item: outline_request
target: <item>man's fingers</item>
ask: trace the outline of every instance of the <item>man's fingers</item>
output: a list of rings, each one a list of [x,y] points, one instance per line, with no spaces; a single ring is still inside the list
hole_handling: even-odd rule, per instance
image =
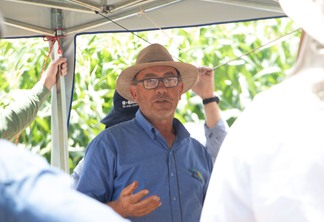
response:
[[[161,206],[160,198],[158,196],[154,195],[140,201],[132,206],[134,214],[134,216],[143,216],[148,214],[152,212],[158,208],[160,206]]]
[[[206,67],[201,67],[199,68],[199,72],[202,76],[203,74],[207,75],[211,75],[213,70],[212,68]]]
[[[150,192],[146,189],[141,190],[134,194],[134,192],[138,187],[138,183],[139,182],[135,181],[134,182],[123,189],[118,200],[117,201],[113,201],[108,204],[109,205],[114,208],[114,210],[118,212],[120,214],[125,217],[130,216],[143,216],[149,214],[161,205],[160,199],[159,197],[155,195],[145,198],[145,196]]]
[[[67,63],[65,62],[61,64],[60,67],[61,75],[63,75],[63,76],[67,74]]]
[[[154,208],[155,209],[159,206],[161,205],[160,198],[158,196],[154,195],[151,196],[142,200],[135,204],[136,207],[139,208],[147,208],[145,207],[150,206]]]
[[[139,182],[135,181],[134,182],[123,189],[121,193],[121,196],[128,196],[132,194],[136,189],[138,187],[138,183]]]
[[[67,74],[67,59],[63,57],[59,57],[61,58],[56,59],[58,60],[52,61],[52,67],[60,72],[60,75],[64,75],[63,76]]]
[[[67,62],[67,59],[65,57],[61,57],[59,58],[55,61],[56,65],[61,65],[63,63]]]
[[[142,190],[136,193],[137,194],[131,194],[133,195],[129,196],[130,200],[132,203],[136,203],[138,202],[148,194],[149,192],[149,191],[145,189],[143,190]]]

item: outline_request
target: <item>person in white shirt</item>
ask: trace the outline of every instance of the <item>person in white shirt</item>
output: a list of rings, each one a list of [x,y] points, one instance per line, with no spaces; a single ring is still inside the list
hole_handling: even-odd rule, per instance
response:
[[[239,117],[231,127],[222,145],[213,170],[200,220],[202,222],[305,222],[324,221],[324,80],[324,0],[279,0],[280,5],[286,14],[303,29],[304,33],[298,58],[289,78],[267,91],[257,95],[253,102]]]

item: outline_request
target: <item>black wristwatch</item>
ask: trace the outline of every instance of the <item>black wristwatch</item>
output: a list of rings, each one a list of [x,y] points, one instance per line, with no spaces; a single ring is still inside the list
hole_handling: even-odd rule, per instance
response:
[[[203,104],[205,105],[212,102],[217,102],[215,103],[219,104],[219,100],[220,101],[218,97],[216,96],[213,97],[204,99],[203,100]]]

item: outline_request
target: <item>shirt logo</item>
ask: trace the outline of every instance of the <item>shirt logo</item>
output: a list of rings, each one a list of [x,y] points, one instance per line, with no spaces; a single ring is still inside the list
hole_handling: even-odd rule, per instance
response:
[[[191,174],[192,177],[197,180],[201,182],[203,182],[203,178],[201,172],[197,171],[199,170],[192,169],[188,169],[188,170]]]

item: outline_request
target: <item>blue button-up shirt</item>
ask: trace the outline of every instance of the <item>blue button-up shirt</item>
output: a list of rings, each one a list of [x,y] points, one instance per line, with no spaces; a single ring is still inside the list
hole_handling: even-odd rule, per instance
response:
[[[84,162],[84,167],[76,189],[104,203],[118,199],[121,192],[126,186],[137,180],[139,185],[135,193],[140,190],[145,189],[149,190],[150,194],[154,194],[160,197],[162,205],[150,214],[142,217],[130,218],[133,221],[151,221],[182,222],[199,221],[201,211],[213,164],[210,156],[203,145],[196,140],[190,137],[190,135],[183,125],[175,118],[173,122],[173,126],[176,132],[176,138],[171,148],[168,147],[166,142],[158,130],[153,127],[139,111],[134,119],[109,128],[100,133],[89,145],[87,149]]]

